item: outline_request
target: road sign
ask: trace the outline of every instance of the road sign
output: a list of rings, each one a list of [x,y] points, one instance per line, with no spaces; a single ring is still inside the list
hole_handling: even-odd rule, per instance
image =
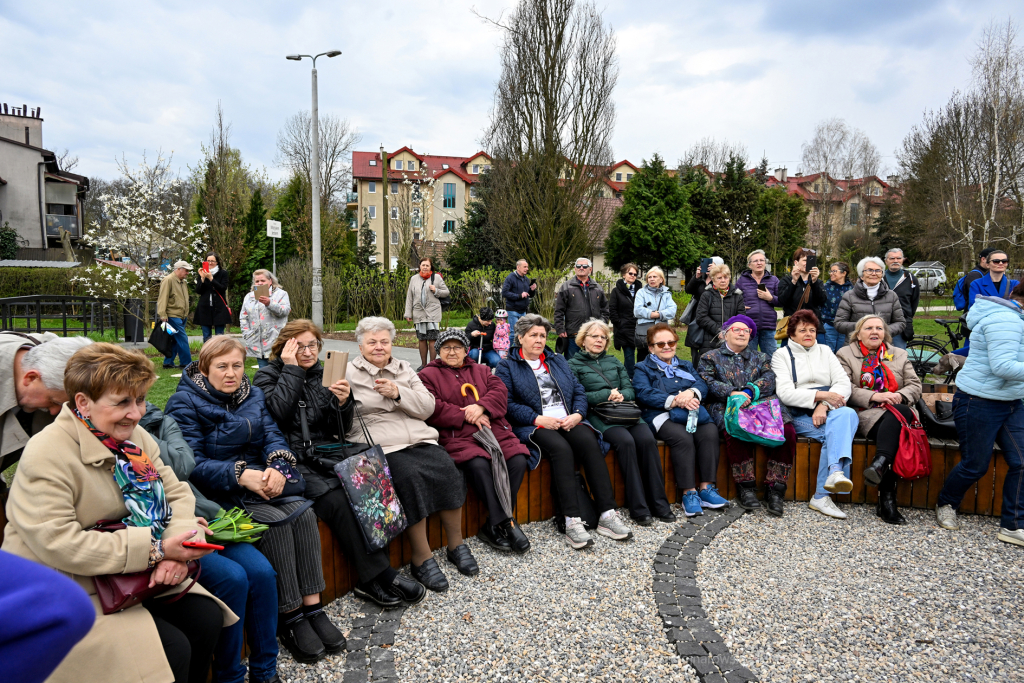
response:
[[[267,220],[267,236],[271,238],[281,238],[282,234],[281,229],[281,221]]]

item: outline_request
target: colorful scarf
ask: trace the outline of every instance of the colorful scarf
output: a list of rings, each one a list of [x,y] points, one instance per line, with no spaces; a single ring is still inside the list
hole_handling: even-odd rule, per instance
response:
[[[888,392],[895,393],[899,389],[898,384],[892,372],[882,361],[892,359],[892,354],[888,353],[884,343],[880,345],[876,352],[872,353],[859,341],[860,350],[864,356],[861,370],[860,387],[876,392]]]
[[[130,514],[121,521],[130,526],[149,527],[158,540],[170,521],[172,512],[166,500],[163,482],[155,466],[146,453],[132,442],[126,440],[120,443],[97,428],[75,408],[73,413],[89,430],[115,456],[114,478],[122,492],[124,503]]]
[[[670,379],[677,377],[686,380],[695,382],[697,379],[680,367],[678,359],[674,356],[670,365],[651,353],[650,357],[658,368],[665,373],[666,378]]]

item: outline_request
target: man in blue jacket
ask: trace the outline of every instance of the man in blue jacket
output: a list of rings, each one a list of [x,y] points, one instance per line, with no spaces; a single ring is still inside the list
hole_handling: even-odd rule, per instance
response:
[[[968,298],[970,286],[974,281],[982,277],[988,273],[988,257],[994,250],[994,248],[985,248],[979,254],[978,261],[978,265],[959,280],[955,286],[953,292],[953,297],[956,310],[962,310],[966,314],[969,310],[970,306],[968,302]]]
[[[510,329],[514,330],[516,321],[529,309],[530,299],[536,294],[537,283],[532,283],[527,276],[529,265],[525,259],[520,259],[516,264],[515,270],[509,274],[503,282],[501,294],[505,302],[505,307],[508,313],[508,322]]]

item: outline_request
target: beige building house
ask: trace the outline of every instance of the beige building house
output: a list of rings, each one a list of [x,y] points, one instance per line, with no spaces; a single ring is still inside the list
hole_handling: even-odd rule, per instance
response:
[[[789,194],[801,198],[809,208],[808,227],[813,232],[820,229],[829,221],[836,235],[846,229],[870,225],[878,215],[882,204],[892,195],[896,178],[890,175],[886,182],[875,176],[839,179],[822,173],[789,176],[785,168],[775,169],[774,175],[769,176],[766,183],[767,187],[782,187]]]

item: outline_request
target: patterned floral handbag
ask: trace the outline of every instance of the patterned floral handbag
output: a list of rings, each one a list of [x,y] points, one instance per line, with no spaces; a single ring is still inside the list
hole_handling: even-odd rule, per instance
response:
[[[363,534],[368,554],[383,549],[395,538],[405,530],[408,524],[406,515],[393,486],[387,459],[380,446],[374,444],[360,412],[356,407],[355,412],[369,448],[338,463],[334,469],[342,484]]]
[[[777,446],[785,442],[783,416],[780,401],[776,398],[752,401],[748,407],[739,408],[746,400],[746,396],[729,396],[724,419],[727,434],[735,438],[771,447]]]

